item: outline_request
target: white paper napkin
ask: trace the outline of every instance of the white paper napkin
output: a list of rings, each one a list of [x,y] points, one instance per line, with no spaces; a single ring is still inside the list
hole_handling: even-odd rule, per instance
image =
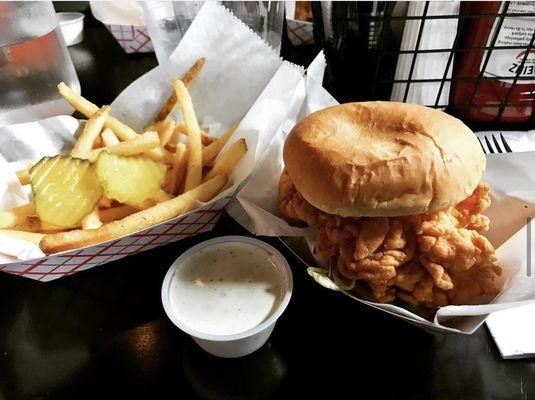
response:
[[[400,54],[398,58],[395,74],[395,80],[437,79],[442,80],[447,66],[450,52],[432,52],[434,53]],[[457,31],[458,19],[427,19],[424,24],[418,50],[443,49],[448,49],[452,48]],[[424,7],[428,6],[427,15],[454,15],[459,13],[459,1],[441,1],[437,2],[409,2],[407,16],[423,16]],[[434,105],[442,82],[427,82],[423,83],[411,82],[406,102],[427,105]],[[422,20],[407,20],[405,23],[400,50],[415,50]],[[391,101],[403,101],[407,83],[394,83],[391,96]],[[447,81],[443,86],[439,100],[439,105],[448,105],[449,91],[450,85]],[[451,78],[452,63],[450,63],[446,78]],[[411,66],[415,57],[414,67],[410,78]]]
[[[496,312],[488,317],[486,322],[490,332],[498,348],[501,355],[504,359],[509,359],[535,357],[535,305],[531,304],[509,310]]]

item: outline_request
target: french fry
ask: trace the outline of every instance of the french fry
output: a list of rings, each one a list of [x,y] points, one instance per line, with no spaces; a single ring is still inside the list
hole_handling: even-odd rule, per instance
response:
[[[93,147],[94,141],[99,135],[104,125],[105,120],[108,115],[110,110],[110,106],[104,106],[90,116],[86,123],[82,132],[78,138],[71,152],[71,156],[80,158],[89,152]]]
[[[113,203],[112,204],[113,200],[104,195],[103,194],[98,203],[98,206],[100,209],[111,208]]]
[[[153,198],[153,199],[159,203],[160,202],[167,201],[174,197],[161,189],[162,190],[159,190]]]
[[[20,184],[24,186],[25,185],[30,184],[29,171],[31,169],[32,165],[30,164],[28,167],[23,170],[17,171],[16,174]]]
[[[37,216],[30,215],[22,222],[7,230],[0,230],[0,232],[6,231],[21,232],[21,234],[28,233],[40,233],[65,231],[73,228],[71,227],[69,228],[61,227],[41,221]]]
[[[91,230],[75,230],[71,231],[45,235],[40,243],[40,247],[43,251],[47,255],[78,248],[118,238],[150,227],[159,223],[175,217],[192,208],[197,201],[206,202],[216,195],[226,182],[226,177],[222,176],[217,176],[212,179],[200,185],[194,189],[174,198],[158,204],[150,208],[130,215],[122,219],[108,223],[97,229]]]
[[[163,147],[169,142],[173,134],[176,125],[174,121],[169,117],[157,124],[156,125],[157,131],[160,138],[160,146]]]
[[[176,147],[176,145],[179,141],[179,137],[182,133],[181,131],[181,127],[184,127],[184,131],[185,130],[185,126],[183,123],[179,123],[175,128],[168,143],[167,142],[167,146],[171,145],[175,145],[175,149]],[[183,133],[186,135],[187,135],[187,133]]]
[[[144,210],[154,206],[155,205],[164,201],[166,201],[172,198],[172,196],[163,190],[161,189],[151,198],[147,199],[140,203],[136,204],[134,204],[134,207],[138,210]]]
[[[3,235],[17,238],[25,240],[32,243],[36,245],[38,245],[44,234],[38,233],[30,232],[15,230],[0,230],[0,236]]]
[[[99,210],[98,221],[100,221],[100,226],[104,223],[108,223],[126,217],[140,210],[130,206],[123,205],[102,210]],[[84,223],[84,219],[79,223],[73,226],[67,227],[62,227],[39,220],[37,217],[29,217],[30,221],[32,219],[38,222],[38,231],[47,232],[62,232],[78,228],[87,229],[95,229],[99,227],[92,228],[90,227],[83,227]],[[95,226],[88,221],[86,221],[87,226]]]
[[[168,183],[167,190],[168,193],[175,195],[177,194],[181,186],[187,169],[187,165],[188,159],[187,150],[186,146],[182,143],[178,143],[174,156],[174,160],[173,165],[171,169],[170,179]]]
[[[201,71],[204,66],[205,62],[206,61],[204,57],[202,57],[194,63],[182,78],[184,85],[188,88],[192,86],[196,80]]]
[[[143,134],[138,136],[137,138],[118,143],[114,145],[104,148],[94,149],[83,155],[83,157],[93,162],[97,159],[98,155],[103,151],[115,154],[128,156],[143,153],[151,149],[158,147],[160,144],[159,135],[155,132],[146,132]]]
[[[178,101],[181,107],[187,131],[188,131],[188,160],[187,171],[185,181],[185,186],[184,191],[187,192],[200,184],[202,180],[202,150],[200,129],[198,123],[190,96],[183,82],[179,80],[173,80],[173,85]]]
[[[157,147],[143,154],[156,161],[160,161],[170,165],[173,161],[173,154],[161,147]]]
[[[201,130],[201,142],[203,146],[207,146],[214,142],[217,138],[209,134],[203,130]]]
[[[233,134],[239,125],[237,124],[218,138],[212,143],[204,148],[203,147],[202,154],[202,160],[203,166],[209,165],[214,160]]]
[[[103,147],[103,142],[101,136],[102,135],[98,135],[93,143],[92,149],[95,149]]]
[[[101,138],[103,143],[105,147],[109,147],[119,143],[121,143],[110,128],[106,128],[102,131],[101,136]]]
[[[89,118],[93,114],[98,111],[98,107],[80,95],[79,95],[63,82],[60,82],[57,86],[58,91],[62,97],[77,110]]]
[[[67,227],[59,226],[42,221],[36,216],[28,216],[26,220],[14,227],[19,231],[37,233],[50,233],[63,232],[82,227],[83,220],[75,225]],[[138,211],[136,208],[128,206],[118,206],[99,210],[99,215],[101,223],[108,223],[125,217]]]
[[[63,232],[82,227],[84,222],[83,220],[75,225],[68,227],[62,227],[39,220],[38,217],[30,216],[22,226],[17,226],[17,229],[25,229],[31,232],[43,232],[47,233],[58,232]],[[121,219],[138,211],[136,208],[124,205],[101,210],[99,210],[99,219],[101,223],[100,226],[104,223],[108,223],[116,220]],[[95,228],[82,228],[85,229],[97,229]]]
[[[231,145],[225,153],[217,160],[212,169],[204,178],[204,181],[208,180],[215,176],[220,175],[228,175],[235,165],[240,161],[247,151],[246,140],[242,138]]]
[[[203,146],[206,146],[212,143],[217,139],[201,129],[201,142]],[[187,136],[187,131],[186,127],[184,123],[179,123],[178,125],[177,123],[175,130],[179,132],[176,133],[181,134]],[[175,137],[175,133],[171,138]],[[178,136],[177,134],[176,137]],[[176,144],[176,139],[175,142]]]
[[[58,86],[58,92],[76,109],[87,117],[90,118],[94,113],[98,111],[98,106],[97,106],[75,92],[69,87],[65,83],[61,82]],[[138,134],[137,132],[112,116],[108,115],[105,121],[105,126],[110,128],[122,140],[134,139]]]
[[[100,218],[99,212],[98,205],[93,209],[93,211],[83,218],[81,222],[82,224],[82,228],[85,229],[96,229],[102,226],[102,222]]]
[[[169,143],[165,146],[165,150],[171,153],[172,154],[174,154],[176,150],[177,145],[173,143]]]
[[[76,109],[88,118],[98,110],[97,106],[75,92],[64,83],[62,82],[57,86],[60,94],[70,104]],[[138,133],[128,126],[112,116],[108,115],[106,118],[104,126],[110,128],[119,139],[124,140],[134,139],[138,137]],[[161,159],[162,155],[154,149],[146,151],[146,155],[160,159]]]
[[[121,219],[138,211],[135,207],[125,205],[121,206],[113,207],[99,210],[101,221],[105,223],[111,222],[116,220]]]
[[[201,58],[196,61],[188,71],[182,78],[182,81],[188,89],[195,81],[197,77],[201,71],[203,67],[205,62],[205,58]],[[177,105],[177,96],[174,90],[166,102],[162,107],[155,118],[154,123],[162,121],[165,119],[173,112]]]
[[[172,174],[172,166],[168,168],[165,174],[164,182],[162,186],[163,190],[164,190],[167,192],[168,192],[167,188],[169,187],[169,183],[171,182]]]
[[[174,120],[169,116],[163,120],[156,122],[154,122],[149,125],[145,128],[145,131],[153,131],[157,132],[160,137],[162,134],[167,128],[171,123],[174,123]]]
[[[30,203],[25,205],[13,208],[13,209],[0,212],[0,229],[16,227],[16,226],[25,224],[28,216],[35,215],[35,205],[32,203]]]
[[[150,208],[159,203],[154,200],[155,199],[150,198],[138,203],[137,203],[133,205],[136,210],[136,211],[145,210]]]
[[[25,218],[25,220],[21,222],[10,228],[14,230],[26,232],[37,233],[41,232],[41,224],[39,218],[35,216],[29,216]]]
[[[44,221],[40,221],[36,216],[35,218],[39,224],[39,231],[45,233],[51,233],[64,232],[72,229],[76,227],[77,226],[69,227],[61,227]]]

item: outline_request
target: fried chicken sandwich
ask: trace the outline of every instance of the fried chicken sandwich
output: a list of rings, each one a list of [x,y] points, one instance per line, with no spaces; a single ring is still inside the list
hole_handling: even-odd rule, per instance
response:
[[[317,256],[331,263],[340,275],[358,284],[374,301],[383,302],[399,301],[429,309],[452,304],[467,304],[490,301],[501,289],[501,268],[497,266],[493,245],[481,234],[489,228],[489,220],[483,213],[490,205],[489,186],[481,180],[486,160],[474,133],[459,120],[443,112],[423,106],[391,102],[365,102],[339,105],[318,111],[306,117],[293,128],[285,143],[283,156],[285,165],[279,184],[279,206],[281,214],[289,221],[319,228],[314,250]]]

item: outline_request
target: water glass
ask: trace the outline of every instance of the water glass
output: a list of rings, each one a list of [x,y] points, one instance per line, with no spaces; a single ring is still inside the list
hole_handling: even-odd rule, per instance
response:
[[[140,3],[144,10],[149,31],[159,63],[164,63],[172,53],[189,27],[205,1],[153,1]],[[280,51],[284,13],[284,2],[280,1],[222,1],[221,3],[259,35],[277,51]]]
[[[62,81],[79,93],[80,85],[71,59],[63,38],[53,6],[51,1],[35,2],[17,2],[7,1],[0,4],[0,126],[33,121],[57,115],[72,113],[73,109],[57,93],[56,85]]]

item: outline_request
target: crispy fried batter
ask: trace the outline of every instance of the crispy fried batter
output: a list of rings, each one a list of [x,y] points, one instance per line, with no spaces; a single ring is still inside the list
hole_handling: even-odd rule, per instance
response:
[[[439,264],[432,262],[427,256],[423,255],[419,257],[419,260],[426,269],[428,273],[432,276],[435,286],[441,289],[445,290],[449,290],[453,288],[453,283],[450,276],[443,266]]]
[[[370,218],[363,226],[357,239],[354,254],[355,260],[362,260],[368,257],[372,257],[374,253],[384,241],[389,230],[389,219],[385,217],[380,217],[376,218]]]
[[[482,214],[490,205],[489,185],[482,181],[473,194],[454,208],[428,214],[396,218],[344,218],[324,213],[307,202],[297,191],[287,174],[283,172],[280,182],[279,201],[281,213],[288,219],[299,221],[320,228],[314,251],[322,259],[336,258],[336,265],[341,274],[347,278],[364,282],[370,289],[372,295],[378,302],[389,302],[398,298],[410,304],[433,308],[453,304],[466,304],[491,298],[501,290],[499,278],[502,269],[495,264],[494,248],[481,233],[488,230],[489,220]]]
[[[282,214],[286,216],[288,219],[305,222],[309,225],[313,226],[318,224],[320,211],[314,207],[303,198],[300,193],[297,192],[286,171],[283,171],[279,183],[279,206]]]

